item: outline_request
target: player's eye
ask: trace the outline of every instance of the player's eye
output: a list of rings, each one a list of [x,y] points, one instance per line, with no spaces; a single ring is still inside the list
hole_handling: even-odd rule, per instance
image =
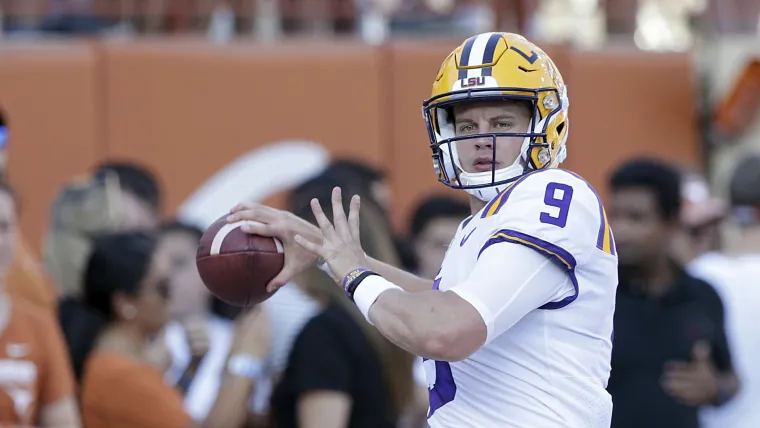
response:
[[[465,125],[461,125],[459,128],[459,132],[463,133],[470,132],[474,131],[475,127],[473,125],[469,124]]]
[[[512,122],[496,122],[494,126],[495,128],[500,129],[508,129],[512,127],[513,126]]]

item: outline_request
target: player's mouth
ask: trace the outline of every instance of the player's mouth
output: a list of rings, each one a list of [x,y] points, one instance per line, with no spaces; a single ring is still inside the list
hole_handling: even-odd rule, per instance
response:
[[[473,169],[477,172],[490,172],[495,169],[499,169],[499,162],[496,162],[489,157],[479,157],[481,158],[476,158],[473,164]]]

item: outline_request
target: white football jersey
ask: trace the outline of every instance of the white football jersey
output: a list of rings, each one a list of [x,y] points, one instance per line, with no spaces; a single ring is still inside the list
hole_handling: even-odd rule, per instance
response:
[[[485,345],[465,360],[457,362],[425,361],[430,398],[428,421],[432,428],[510,428],[609,428],[613,403],[606,389],[610,368],[617,273],[617,258],[612,234],[599,197],[591,186],[575,174],[559,169],[547,169],[524,175],[477,213],[463,222],[450,245],[433,287],[445,291],[462,284],[473,270],[483,251],[494,245],[522,245],[553,260],[562,270],[550,265],[567,285],[566,293],[555,296],[539,307],[528,307],[527,314],[508,327],[490,333]],[[505,283],[510,281],[510,270],[520,267],[520,259],[491,260],[488,272],[496,278],[503,277]]]

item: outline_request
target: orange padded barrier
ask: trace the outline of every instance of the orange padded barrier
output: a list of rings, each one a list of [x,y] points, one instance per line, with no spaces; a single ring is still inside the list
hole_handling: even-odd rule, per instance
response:
[[[167,193],[167,211],[171,212],[215,171],[251,149],[284,139],[308,139],[323,144],[333,155],[358,157],[387,170],[395,194],[393,213],[395,225],[404,226],[412,204],[421,196],[446,189],[435,181],[421,109],[441,61],[459,41],[403,42],[373,48],[356,42],[291,41],[273,45],[242,43],[224,46],[189,40],[152,40],[135,42],[65,43],[3,46],[0,50],[0,103],[10,121],[10,178],[19,187],[23,201],[23,228],[31,246],[37,250],[47,221],[47,211],[59,185],[107,156],[140,160],[159,172]],[[568,84],[571,100],[569,155],[566,166],[585,176],[604,196],[606,175],[615,164],[634,154],[662,155],[688,165],[698,163],[700,150],[694,125],[695,99],[690,61],[686,55],[658,55],[630,51],[582,53],[557,47],[545,49],[554,57]]]

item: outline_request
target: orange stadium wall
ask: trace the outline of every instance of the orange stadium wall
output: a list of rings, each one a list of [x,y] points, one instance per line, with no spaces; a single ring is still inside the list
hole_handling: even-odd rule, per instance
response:
[[[402,228],[414,203],[421,195],[448,190],[436,182],[431,166],[429,148],[420,109],[438,66],[457,41],[401,42],[375,47],[349,42],[290,42],[274,45],[239,44],[219,47],[203,42],[154,40],[135,42],[61,42],[45,44],[11,44],[0,47],[0,104],[7,117],[10,132],[9,175],[23,197],[22,227],[30,245],[38,250],[47,222],[48,209],[60,185],[104,158],[128,158],[143,162],[159,173],[166,191],[166,211],[170,213],[220,168],[252,149],[285,139],[307,139],[322,144],[334,156],[359,157],[388,171],[394,193],[394,223]],[[605,175],[617,163],[633,154],[664,155],[687,164],[698,164],[700,152],[695,126],[695,95],[691,65],[687,55],[663,55],[635,52],[581,52],[553,47],[547,49],[563,72],[572,100],[568,168],[581,173],[605,195]]]

